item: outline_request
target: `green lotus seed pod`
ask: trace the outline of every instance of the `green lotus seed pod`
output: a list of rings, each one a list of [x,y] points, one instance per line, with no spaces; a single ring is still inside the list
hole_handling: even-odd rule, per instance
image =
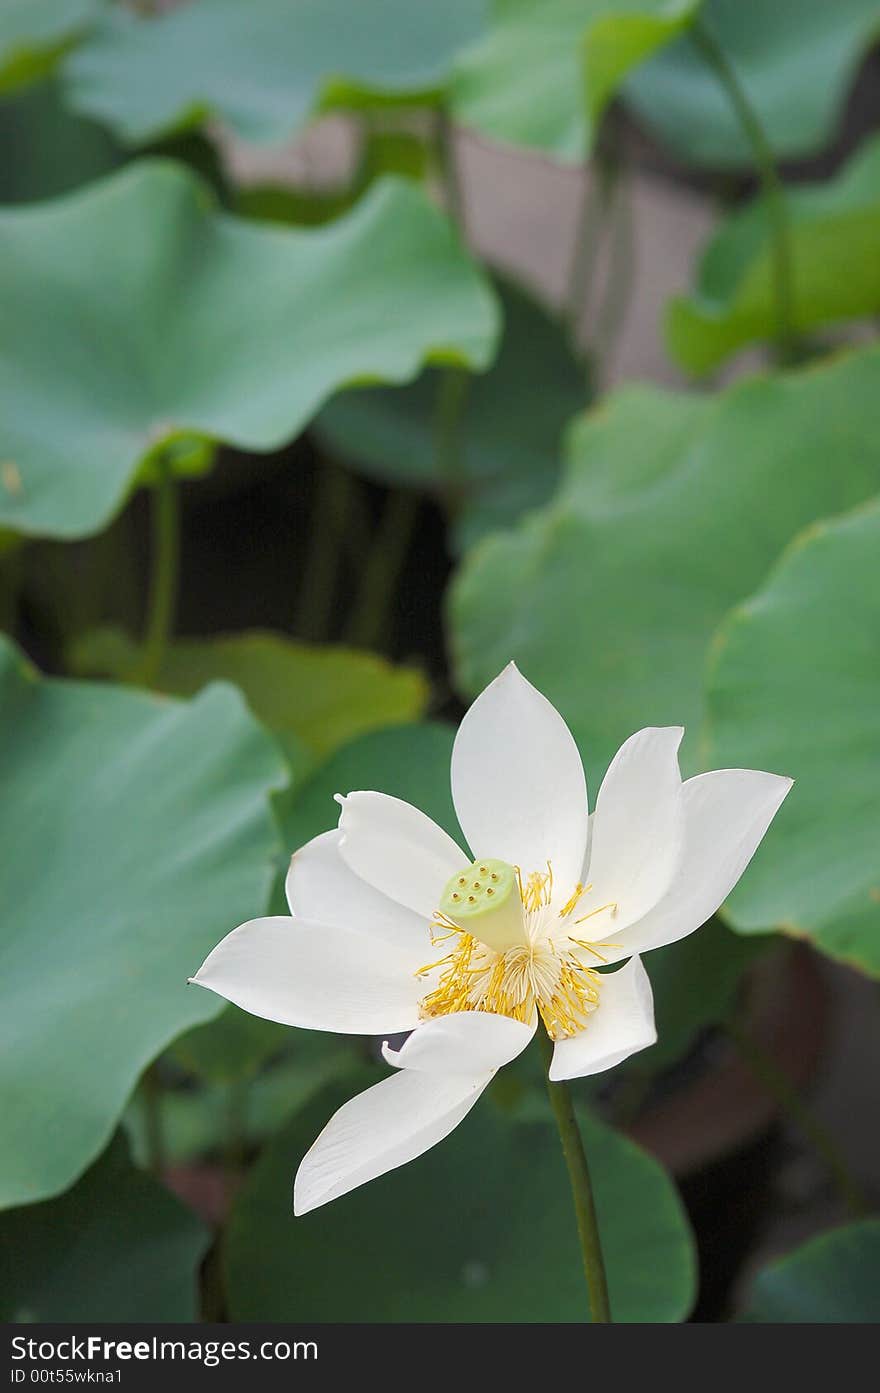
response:
[[[506,862],[491,858],[483,858],[464,868],[450,879],[442,894],[439,907],[443,915],[477,939],[499,952],[524,941],[523,916],[518,880],[515,869]]]

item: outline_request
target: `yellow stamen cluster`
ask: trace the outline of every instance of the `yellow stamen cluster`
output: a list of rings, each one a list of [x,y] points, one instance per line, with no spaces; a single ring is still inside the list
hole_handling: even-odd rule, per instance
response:
[[[419,970],[419,977],[440,970],[434,987],[421,1001],[421,1017],[429,1019],[460,1011],[487,1011],[530,1023],[537,1009],[552,1039],[568,1038],[583,1029],[590,1014],[598,1006],[601,976],[595,969],[585,966],[574,949],[581,948],[604,960],[591,942],[551,933],[547,920],[553,891],[552,869],[548,863],[547,872],[533,872],[524,880],[518,867],[514,867],[524,914],[525,940],[498,953],[443,914],[438,912],[431,927],[433,943],[455,942],[443,957]],[[591,887],[579,884],[557,917],[566,919]],[[579,923],[605,910],[615,911],[615,905],[604,905],[574,922]]]

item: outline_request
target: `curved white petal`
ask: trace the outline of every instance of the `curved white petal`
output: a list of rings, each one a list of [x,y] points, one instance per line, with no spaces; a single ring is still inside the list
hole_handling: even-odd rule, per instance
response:
[[[354,873],[383,894],[426,919],[433,918],[446,882],[470,860],[443,830],[422,812],[402,800],[380,793],[358,791],[339,799],[341,806],[339,851],[343,859]]]
[[[524,1050],[534,1036],[535,1024],[528,1025],[505,1016],[483,1011],[465,1011],[453,1013],[427,1021],[418,1027],[399,1050],[390,1049],[387,1043],[383,1044],[382,1051],[386,1061],[396,1067],[440,1074],[458,1073],[472,1076],[497,1069],[508,1063]]]
[[[686,781],[682,786],[684,817],[684,848],[675,877],[663,899],[641,919],[619,933],[615,925],[606,936],[621,946],[605,954],[609,962],[680,940],[702,925],[721,905],[746,868],[792,784],[792,779],[758,771],[733,769],[709,772]]]
[[[219,994],[252,1014],[292,1026],[344,1033],[385,1035],[414,1028],[419,1022],[418,1000],[425,987],[415,979],[413,959],[396,947],[358,932],[287,917],[269,917],[248,922],[229,933],[214,949],[191,980]]]
[[[510,664],[477,698],[460,724],[452,754],[452,793],[459,821],[475,858],[492,856],[521,867],[524,874],[544,870],[551,861],[558,898],[567,899],[580,876],[587,842],[588,816],[586,783],[579,752],[567,725],[552,704]]]
[[[681,855],[683,840],[682,784],[677,755],[683,732],[683,727],[646,728],[631,736],[618,751],[603,780],[591,822],[591,852],[586,878],[592,887],[577,909],[580,915],[607,903],[617,904],[612,920],[606,915],[596,916],[596,926],[601,925],[601,936],[614,939],[618,930],[640,918],[657,903],[671,883]]]
[[[424,962],[431,949],[428,920],[386,896],[355,874],[338,851],[341,834],[337,828],[313,839],[293,855],[286,880],[287,900],[293,915],[366,933],[419,954]]]
[[[303,1159],[294,1183],[294,1211],[299,1216],[413,1159],[446,1137],[466,1115],[492,1078],[491,1071],[473,1078],[461,1074],[445,1076],[414,1070],[404,1070],[371,1087],[345,1104],[331,1119]]]
[[[657,1036],[654,1020],[652,988],[645,970],[638,957],[634,957],[625,966],[610,974],[603,974],[598,1006],[589,1018],[586,1026],[577,1036],[556,1042],[549,1074],[550,1079],[557,1081],[595,1074],[614,1067],[634,1053],[655,1043]]]

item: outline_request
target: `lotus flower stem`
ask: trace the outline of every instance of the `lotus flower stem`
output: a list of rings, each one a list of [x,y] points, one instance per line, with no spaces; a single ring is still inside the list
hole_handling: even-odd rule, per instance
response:
[[[167,458],[159,458],[158,477],[153,496],[153,555],[147,621],[138,680],[147,686],[153,686],[158,678],[169,639],[173,633],[178,589],[180,543],[180,519],[178,486]]]
[[[790,223],[783,184],[780,179],[773,150],[759,117],[728,58],[705,24],[698,17],[692,25],[690,32],[693,42],[727,94],[753,155],[763,190],[767,212],[772,260],[775,303],[777,351],[781,363],[789,364],[795,360],[797,335],[794,322],[794,262]]]
[[[339,552],[349,520],[356,483],[352,475],[335,462],[322,456],[318,459],[310,521],[310,536],[301,576],[296,610],[295,629],[299,637],[315,641],[326,638],[332,623],[338,580]]]
[[[446,506],[451,516],[455,515],[461,503],[466,483],[462,441],[464,412],[470,387],[470,374],[465,368],[453,365],[446,368],[438,375],[434,408],[434,437],[437,471],[444,484]],[[467,246],[468,236],[466,203],[458,164],[454,125],[447,109],[442,105],[437,114],[435,129],[435,154],[442,181],[443,199],[447,214],[457,231],[463,245]]]
[[[392,488],[384,507],[368,555],[361,572],[359,591],[345,630],[345,638],[358,647],[381,648],[387,639],[387,631],[394,595],[409,553],[413,535],[420,511],[420,496],[413,490]]]
[[[140,1090],[143,1109],[144,1131],[147,1165],[152,1174],[160,1177],[166,1166],[166,1156],[162,1100],[162,1087],[156,1063],[154,1063],[147,1068],[142,1077]]]
[[[610,1308],[605,1267],[587,1158],[570,1091],[566,1082],[550,1081],[549,1070],[553,1055],[553,1043],[541,1023],[537,1033],[548,1072],[547,1087],[570,1180],[593,1323],[609,1323],[612,1319]]]

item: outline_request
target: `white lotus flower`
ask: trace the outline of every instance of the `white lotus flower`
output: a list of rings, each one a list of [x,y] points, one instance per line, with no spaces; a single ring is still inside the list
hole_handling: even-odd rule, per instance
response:
[[[790,779],[751,770],[717,770],[682,782],[677,763],[680,727],[643,729],[621,746],[605,777],[591,818],[582,764],[573,737],[555,708],[510,665],[476,700],[460,725],[452,755],[452,793],[472,858],[420,810],[377,791],[342,796],[338,829],[315,838],[293,856],[286,887],[292,916],[253,920],[234,930],[212,951],[194,979],[253,1014],[294,1026],[363,1035],[413,1032],[399,1050],[382,1048],[395,1073],[345,1104],[327,1125],[300,1165],[294,1189],[294,1211],[304,1213],[416,1157],[447,1136],[466,1115],[499,1069],[527,1047],[540,1016],[555,1043],[550,1078],[564,1080],[606,1070],[655,1042],[652,991],[638,954],[684,938],[713,915],[742,874],[792,783]],[[625,958],[628,963],[612,973],[599,970]]]

